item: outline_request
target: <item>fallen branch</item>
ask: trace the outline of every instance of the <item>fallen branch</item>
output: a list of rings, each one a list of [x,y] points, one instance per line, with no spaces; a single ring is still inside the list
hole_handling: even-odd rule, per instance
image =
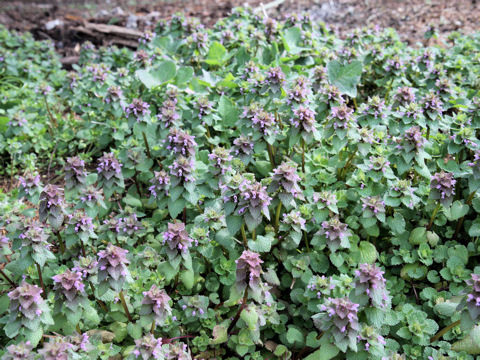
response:
[[[261,4],[261,6],[254,8],[253,11],[255,13],[263,11],[264,12],[269,9],[272,8],[276,7],[284,2],[286,0],[276,0],[266,4]]]

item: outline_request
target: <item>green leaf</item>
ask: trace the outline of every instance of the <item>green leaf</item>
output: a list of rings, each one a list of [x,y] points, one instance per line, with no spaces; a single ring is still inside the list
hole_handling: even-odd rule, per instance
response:
[[[174,219],[182,212],[186,204],[185,200],[182,198],[180,198],[175,201],[172,201],[172,199],[169,199],[168,204],[168,208],[170,216]]]
[[[176,66],[174,62],[170,61],[165,61],[161,63],[161,64],[154,68],[149,70],[137,70],[136,74],[139,79],[147,88],[151,88],[162,84],[174,78],[176,74]]]
[[[475,326],[467,335],[464,339],[456,342],[452,345],[452,350],[458,352],[464,351],[471,355],[480,355],[480,326]]]
[[[226,217],[226,222],[228,231],[229,231],[232,236],[236,235],[236,233],[240,230],[241,226],[243,223],[243,218],[240,216],[231,215],[231,216]]]
[[[374,263],[377,259],[378,255],[378,253],[374,245],[369,242],[365,241],[361,241],[359,244],[358,249],[353,254],[354,258],[357,262],[359,264],[367,263],[370,264]]]
[[[327,68],[328,78],[330,84],[337,86],[340,92],[354,98],[357,96],[357,90],[356,88],[360,81],[361,76],[362,72],[362,62],[357,60],[353,61],[349,64],[343,65],[337,60],[333,60],[327,64]]]
[[[409,237],[409,242],[413,245],[419,245],[426,242],[427,241],[427,237],[426,228],[424,227],[416,227],[418,228],[413,229]]]
[[[286,334],[286,338],[289,344],[303,345],[304,341],[304,336],[300,330],[297,327],[293,326],[289,326]]]
[[[274,239],[270,236],[264,236],[258,235],[260,236],[257,236],[255,241],[251,240],[248,241],[248,246],[251,251],[258,252],[269,252],[271,248],[271,244],[273,240]]]
[[[223,343],[227,341],[228,339],[227,328],[221,325],[215,325],[213,329],[212,334],[213,339],[210,339],[210,345],[215,345]]]
[[[180,85],[184,84],[188,82],[192,79],[194,72],[193,68],[189,66],[183,66],[178,69],[176,76],[175,83],[176,85]]]
[[[217,41],[216,41],[214,42],[213,42],[209,49],[205,62],[210,65],[221,65],[225,60],[227,53],[227,51],[223,45]]]
[[[0,132],[4,132],[8,127],[9,118],[4,116],[0,116]]]
[[[127,331],[130,336],[134,339],[139,339],[142,335],[143,331],[140,323],[129,323],[127,326]]]
[[[452,315],[456,313],[457,309],[458,303],[447,302],[443,302],[435,305],[434,308],[435,311],[443,316],[447,317],[451,317]]]
[[[115,335],[114,342],[119,343],[123,341],[126,337],[128,332],[127,329],[127,324],[118,321],[113,323],[109,326],[109,330],[113,332]]]
[[[127,205],[137,208],[142,208],[142,204],[141,200],[135,197],[130,194],[127,194],[125,198],[123,198],[123,202]]]
[[[340,351],[335,345],[327,343],[324,343],[320,348],[313,353],[306,357],[305,360],[329,360],[335,357]]]
[[[238,112],[237,108],[231,99],[227,98],[226,96],[222,95],[220,98],[218,108],[218,112],[222,119],[225,127],[230,127],[235,125],[238,119]]]
[[[388,224],[392,230],[394,234],[401,234],[404,230],[405,232],[405,227],[406,223],[404,218],[400,213],[396,212],[393,217],[389,217],[387,221]]]
[[[180,274],[180,280],[187,290],[191,290],[194,284],[194,272],[191,270],[183,270]]]
[[[469,210],[469,206],[457,200],[457,201],[453,202],[450,208],[445,211],[445,215],[447,216],[448,220],[453,221],[459,219],[467,214]]]
[[[298,45],[301,42],[302,38],[302,33],[301,29],[297,27],[293,27],[286,30],[283,35],[283,42],[284,46],[287,51],[288,52],[294,55],[298,54],[299,53],[304,49]]]

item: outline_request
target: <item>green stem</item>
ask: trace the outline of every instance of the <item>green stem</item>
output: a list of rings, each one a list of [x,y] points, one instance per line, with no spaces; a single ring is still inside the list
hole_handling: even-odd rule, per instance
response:
[[[244,296],[243,297],[242,302],[232,322],[229,326],[227,330],[227,334],[230,334],[231,331],[237,322],[239,318],[241,313],[246,306],[247,301],[248,297],[248,287],[246,287],[244,292]]]
[[[348,170],[348,169],[353,161],[354,158],[356,154],[356,150],[349,155],[349,157],[345,165],[342,169],[340,173],[341,178],[343,179],[346,174]]]
[[[254,242],[256,239],[256,231],[255,228],[252,232],[252,238]]]
[[[355,111],[358,107],[357,103],[356,98],[353,98],[353,101],[355,109]]]
[[[76,329],[79,335],[80,334],[81,336],[82,333],[78,323],[77,322]]]
[[[7,276],[3,270],[4,269],[0,269],[0,273],[11,286],[15,288],[16,286],[16,284],[11,280],[9,276]]]
[[[56,120],[53,116],[50,110],[47,100],[46,96],[44,96],[44,99],[47,111],[52,122],[56,129],[57,126],[58,128],[58,124]]]
[[[426,139],[429,140],[430,134],[430,127],[427,126],[427,128]]]
[[[301,140],[302,154],[302,171],[305,176],[305,141],[302,136]]]
[[[303,231],[303,235],[307,251],[308,252],[310,252],[310,249],[308,240],[306,231]]]
[[[274,150],[272,145],[267,142],[267,149],[269,157],[270,162],[272,166],[272,168],[275,168],[274,154]]]
[[[243,223],[242,222],[241,229],[242,238],[245,249],[248,249],[248,244],[246,236],[245,227]]]
[[[63,254],[65,253],[65,245],[61,236],[59,232],[60,231],[55,231],[55,234],[58,240],[60,252]]]
[[[155,329],[156,323],[155,319],[152,323],[150,331],[151,334],[153,334]]]
[[[276,211],[275,222],[274,226],[276,234],[278,235],[279,225],[280,216],[282,207],[282,203],[279,199],[279,204],[277,206]]]
[[[37,270],[39,278],[39,282],[42,289],[42,295],[45,299],[47,296],[47,295],[45,287],[43,280],[41,268],[38,263],[35,263],[36,265]]]
[[[133,319],[128,309],[124,296],[123,291],[120,291],[119,293],[119,297],[121,301],[123,309],[124,309],[125,314],[127,317],[129,321],[129,322],[133,323]]]
[[[395,78],[392,78],[388,86],[387,91],[385,97],[385,98],[387,101],[388,103],[388,98],[391,91],[394,79]]]
[[[441,203],[439,202],[433,212],[428,225],[427,226],[427,230],[429,230],[432,226],[435,218],[441,206]]]
[[[100,300],[95,298],[95,290],[93,285],[91,281],[88,281],[89,284],[92,291],[92,293],[93,297],[105,313],[109,313],[109,312],[104,302]]]
[[[145,132],[142,132],[143,139],[145,144],[147,155],[151,160],[153,160],[151,154],[149,145]]]
[[[459,320],[457,320],[439,331],[436,335],[431,338],[430,341],[432,343],[438,340],[445,334],[454,327],[459,325],[461,321]]]

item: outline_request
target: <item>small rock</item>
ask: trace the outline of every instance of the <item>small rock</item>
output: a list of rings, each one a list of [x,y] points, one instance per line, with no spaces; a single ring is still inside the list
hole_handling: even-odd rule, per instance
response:
[[[50,21],[45,24],[45,29],[49,31],[54,29],[55,28],[64,24],[64,21],[60,19],[55,19]]]
[[[126,25],[125,25],[127,28],[136,29],[138,26],[137,22],[138,18],[136,15],[130,14],[129,14],[126,20]]]

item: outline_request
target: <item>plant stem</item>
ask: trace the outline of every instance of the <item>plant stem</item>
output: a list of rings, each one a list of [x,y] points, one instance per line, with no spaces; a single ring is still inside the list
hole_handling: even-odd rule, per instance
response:
[[[354,99],[353,97],[353,100],[355,111],[358,107],[357,102],[355,97]]]
[[[243,297],[242,302],[234,318],[229,326],[227,330],[227,334],[230,334],[231,331],[235,325],[239,318],[241,313],[246,306],[246,304],[248,297],[248,287],[246,287],[244,292],[244,296]]]
[[[307,250],[307,252],[310,252],[310,249],[308,240],[306,231],[303,231],[303,235]]]
[[[58,127],[58,124],[56,120],[53,116],[50,110],[47,100],[46,96],[44,96],[45,106],[46,104],[47,113],[48,113],[51,120],[55,127]]]
[[[343,179],[346,174],[346,173],[352,162],[356,154],[356,150],[352,152],[347,160],[346,164],[345,164],[340,173],[341,178]]]
[[[430,341],[432,343],[438,340],[445,334],[450,330],[456,326],[460,324],[461,320],[457,320],[439,331],[436,335],[431,338]]]
[[[37,270],[39,278],[39,282],[42,289],[42,295],[45,299],[47,296],[47,295],[45,287],[43,280],[41,269],[38,263],[35,263],[36,265]]]
[[[256,239],[256,231],[254,228],[252,232],[252,238],[254,242]]]
[[[267,149],[269,157],[270,162],[272,166],[272,168],[275,168],[274,154],[274,150],[272,145],[267,142]]]
[[[433,224],[435,218],[441,206],[441,203],[439,202],[433,212],[428,225],[427,226],[427,230],[429,230]]]
[[[55,234],[58,240],[60,252],[63,254],[65,253],[65,245],[61,236],[59,232],[60,231],[55,231]]]
[[[152,323],[150,331],[151,334],[153,334],[155,329],[156,323],[155,319]]]
[[[95,298],[95,290],[91,281],[88,281],[89,284],[92,291],[92,293],[93,297],[105,313],[107,313],[109,312],[104,302],[100,300]]]
[[[394,79],[395,78],[392,78],[389,84],[386,92],[385,98],[388,102],[388,99],[390,92],[391,91]]]
[[[6,275],[4,271],[2,270],[4,269],[0,269],[0,273],[11,286],[15,288],[16,286],[16,284],[12,281],[8,275]]]
[[[275,230],[275,232],[278,236],[279,225],[279,221],[282,207],[282,203],[279,199],[279,204],[277,206],[275,220],[274,226]]]
[[[129,321],[129,322],[133,323],[133,319],[128,309],[124,296],[123,291],[120,291],[119,293],[119,297],[121,301],[123,309],[124,309],[125,314],[127,317]]]
[[[78,323],[77,322],[76,329],[79,335],[80,334],[81,336],[82,333]]]
[[[429,140],[430,132],[430,127],[427,126],[427,128],[426,139]]]
[[[151,160],[153,160],[151,154],[147,138],[145,132],[142,132],[143,139],[145,144],[147,155]]]
[[[245,227],[243,223],[242,223],[241,227],[241,231],[243,242],[245,249],[248,249],[248,244],[246,236]]]
[[[184,207],[182,217],[183,223],[187,224],[186,223],[187,217],[187,211],[186,207]]]
[[[304,174],[305,176],[305,141],[302,137],[301,139],[302,155],[302,171]]]

